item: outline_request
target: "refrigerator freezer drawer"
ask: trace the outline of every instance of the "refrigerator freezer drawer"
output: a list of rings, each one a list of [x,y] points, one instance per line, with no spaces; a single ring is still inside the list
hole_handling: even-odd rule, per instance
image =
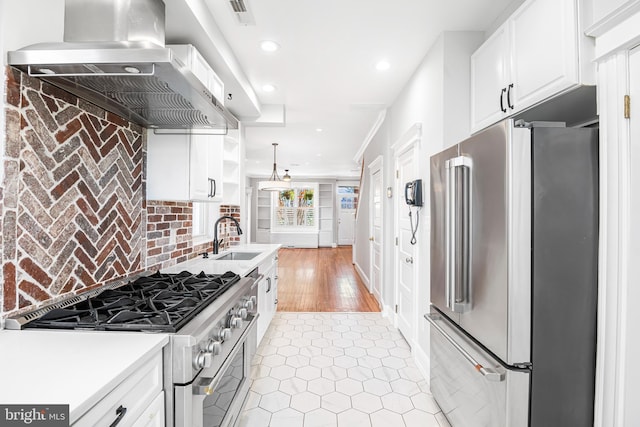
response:
[[[432,393],[452,427],[526,427],[528,423],[528,405],[529,373],[507,370],[491,356],[462,334],[443,316],[435,311],[425,317],[431,324],[430,332],[431,346],[431,370],[430,377]]]

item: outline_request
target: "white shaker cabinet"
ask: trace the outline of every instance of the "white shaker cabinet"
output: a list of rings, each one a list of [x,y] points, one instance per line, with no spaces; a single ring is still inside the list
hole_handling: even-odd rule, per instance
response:
[[[478,131],[500,120],[522,111],[548,98],[582,84],[595,84],[595,67],[591,62],[593,42],[582,34],[579,0],[527,0],[507,20],[471,57],[472,90],[471,123],[472,132]]]
[[[177,130],[170,133],[156,133],[152,130],[148,130],[147,157],[147,199],[153,200],[198,201],[202,202],[221,201],[223,193],[224,140],[222,135],[204,134],[205,130],[193,131],[187,129],[183,131]],[[191,45],[168,45],[174,54],[198,80],[205,85],[221,103],[224,99],[224,87],[222,82],[199,52]]]
[[[508,25],[504,24],[486,40],[471,57],[471,130],[475,131],[500,120],[507,115],[510,101],[508,92],[510,82],[509,43]]]
[[[74,423],[73,427],[96,427],[120,425],[124,427],[131,426],[153,426],[164,419],[164,403],[162,387],[163,381],[163,368],[161,351],[146,359],[140,361],[138,369],[108,393],[94,406]]]
[[[223,137],[219,135],[157,135],[149,130],[147,149],[147,200],[197,201],[208,202],[222,200],[223,192],[222,178],[223,172]]]
[[[258,272],[264,276],[258,284],[258,310],[259,316],[257,326],[257,341],[259,345],[275,314],[276,308],[278,302],[277,297],[278,263],[277,250],[258,267]]]

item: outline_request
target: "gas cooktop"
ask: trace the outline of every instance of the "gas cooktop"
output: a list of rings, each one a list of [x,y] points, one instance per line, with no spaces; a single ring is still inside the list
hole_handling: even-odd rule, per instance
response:
[[[175,332],[179,329],[232,286],[240,280],[240,276],[231,272],[211,276],[202,272],[196,275],[185,271],[177,274],[163,274],[159,272],[139,278],[115,289],[108,289],[88,299],[60,308],[54,308],[43,315],[25,324],[22,328],[79,329]]]

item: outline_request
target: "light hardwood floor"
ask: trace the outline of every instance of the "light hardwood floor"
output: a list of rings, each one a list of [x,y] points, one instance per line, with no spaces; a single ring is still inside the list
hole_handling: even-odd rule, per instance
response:
[[[341,246],[337,248],[304,249],[290,248],[283,248],[279,250],[278,259],[278,311],[294,312],[380,312],[378,303],[374,296],[369,292],[357,273],[352,263],[352,246]]]

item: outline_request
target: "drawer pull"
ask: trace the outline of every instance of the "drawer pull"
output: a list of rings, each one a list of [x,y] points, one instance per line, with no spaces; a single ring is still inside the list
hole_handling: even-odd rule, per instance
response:
[[[478,362],[467,352],[450,336],[436,323],[433,315],[425,314],[424,317],[431,325],[436,330],[472,365],[475,369],[489,381],[496,382],[502,382],[505,378],[504,373],[498,372],[490,368],[484,367]]]
[[[118,425],[121,421],[125,415],[127,411],[127,408],[120,405],[116,410],[117,417],[114,421],[114,422],[110,424],[110,427],[114,427]]]

